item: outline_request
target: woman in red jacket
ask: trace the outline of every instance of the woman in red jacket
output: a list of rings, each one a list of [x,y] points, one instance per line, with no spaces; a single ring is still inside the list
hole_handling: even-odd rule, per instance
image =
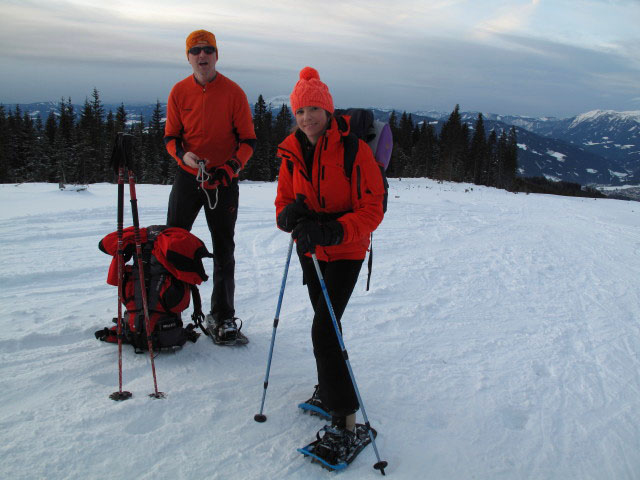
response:
[[[369,245],[370,234],[383,219],[382,203],[384,192],[382,176],[370,148],[360,139],[351,177],[347,177],[344,166],[344,139],[349,133],[349,117],[333,116],[333,101],[327,86],[320,80],[317,70],[306,66],[289,97],[298,128],[278,146],[278,156],[281,160],[275,204],[278,228],[292,234],[297,243],[297,250],[314,313],[312,328],[312,338],[317,367],[318,385],[312,397],[306,402],[331,415],[332,424],[323,428],[324,434],[320,443],[314,450],[317,454],[324,451],[329,458],[336,448],[347,446],[354,436],[355,414],[359,407],[357,399],[311,257],[312,251],[316,254],[336,317],[339,323],[355,285]]]

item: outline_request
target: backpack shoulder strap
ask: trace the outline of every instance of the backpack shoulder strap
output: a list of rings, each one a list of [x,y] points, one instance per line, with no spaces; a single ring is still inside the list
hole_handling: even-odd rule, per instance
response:
[[[342,137],[344,148],[344,166],[345,174],[349,180],[351,179],[353,168],[358,151],[359,147],[359,139],[355,134],[351,133],[349,135]]]

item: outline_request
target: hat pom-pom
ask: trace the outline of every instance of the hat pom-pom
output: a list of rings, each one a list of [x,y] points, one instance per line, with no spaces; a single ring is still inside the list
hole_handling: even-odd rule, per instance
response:
[[[307,66],[300,71],[300,79],[303,80],[307,80],[307,81],[315,78],[319,80],[320,79],[319,74],[314,68],[310,67]]]

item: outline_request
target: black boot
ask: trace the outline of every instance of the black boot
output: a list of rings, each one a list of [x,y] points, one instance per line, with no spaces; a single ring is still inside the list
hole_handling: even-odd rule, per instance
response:
[[[313,394],[308,400],[298,405],[303,411],[307,412],[311,415],[316,415],[330,420],[331,416],[328,412],[320,397],[319,392],[319,385],[315,385]]]

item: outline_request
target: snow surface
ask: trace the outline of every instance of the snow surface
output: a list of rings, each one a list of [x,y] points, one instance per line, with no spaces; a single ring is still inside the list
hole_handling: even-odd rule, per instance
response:
[[[547,150],[547,155],[554,157],[560,162],[565,162],[566,156],[567,155],[551,150]]]
[[[389,462],[387,479],[640,479],[640,205],[634,202],[517,194],[465,184],[442,184],[422,179],[391,181],[388,215],[375,234],[372,290],[365,292],[365,268],[344,317],[345,341],[370,421],[379,433],[377,444],[381,457]],[[377,478],[374,450],[369,446],[344,473],[332,474],[305,460],[295,449],[312,440],[323,421],[300,413],[295,405],[310,396],[316,379],[309,331],[311,312],[297,261],[292,262],[280,318],[265,407],[268,421],[259,425],[252,418],[259,411],[267,357],[289,236],[274,228],[274,183],[242,183],[237,231],[237,308],[252,343],[241,348],[218,347],[204,337],[175,354],[160,354],[155,361],[159,388],[168,395],[164,400],[149,399],[153,386],[148,356],[124,349],[124,388],[135,395],[126,402],[112,402],[107,396],[117,390],[117,347],[96,341],[92,333],[108,325],[116,312],[116,290],[104,283],[110,258],[97,250],[97,242],[116,227],[116,185],[98,184],[83,192],[60,191],[52,184],[0,185],[0,304],[3,313],[0,346],[2,388],[0,392],[0,477],[8,479],[292,479]],[[164,223],[169,186],[138,186],[141,223],[145,225]],[[193,233],[211,243],[201,214]],[[211,288],[210,280],[200,288],[206,300]]]

